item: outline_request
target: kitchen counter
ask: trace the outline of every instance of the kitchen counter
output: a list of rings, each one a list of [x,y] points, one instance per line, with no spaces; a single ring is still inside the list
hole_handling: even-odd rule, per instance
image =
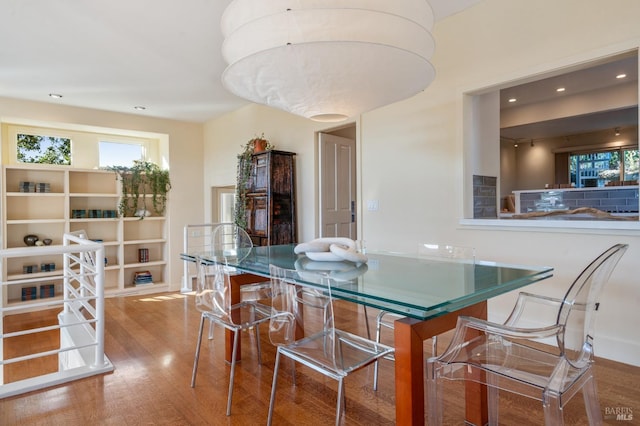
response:
[[[523,190],[513,191],[515,198],[515,214],[520,214],[541,211],[536,209],[536,203],[550,193],[559,193],[562,207],[557,210],[573,210],[585,207],[590,207],[614,215],[637,215],[639,208],[639,185],[631,186],[616,186],[585,188],[571,188],[551,189]],[[571,217],[567,219],[577,219],[578,217]]]

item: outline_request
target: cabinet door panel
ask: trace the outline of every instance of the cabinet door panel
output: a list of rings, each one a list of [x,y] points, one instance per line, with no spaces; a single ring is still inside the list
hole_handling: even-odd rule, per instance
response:
[[[292,166],[292,160],[290,156],[280,156],[276,155],[272,157],[271,175],[270,180],[271,192],[276,194],[291,195],[293,188],[292,179],[293,177]]]
[[[254,177],[253,192],[266,192],[268,185],[268,163],[266,155],[261,155],[253,158],[254,164]]]
[[[252,204],[253,206],[251,214],[252,218],[252,226],[251,228],[254,235],[261,236],[266,236],[268,227],[268,208],[267,197],[263,196],[257,197],[252,197]]]

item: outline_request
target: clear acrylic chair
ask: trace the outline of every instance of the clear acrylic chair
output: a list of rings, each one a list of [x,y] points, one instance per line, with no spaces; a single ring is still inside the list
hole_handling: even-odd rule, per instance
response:
[[[190,231],[198,236],[194,240],[194,247],[190,248],[190,252],[203,252],[219,259],[224,259],[226,263],[230,262],[235,263],[241,261],[248,256],[253,247],[252,240],[245,230],[233,223],[214,223],[190,227],[195,229]],[[267,280],[262,282],[242,285],[240,288],[240,297],[243,302],[256,302],[262,300],[270,299],[270,281]],[[208,338],[213,340],[214,322],[210,322]],[[229,267],[225,267],[225,272],[229,274],[236,273],[234,269]],[[256,340],[260,339],[257,332]]]
[[[340,423],[344,400],[343,381],[346,376],[372,363],[378,359],[393,352],[393,348],[335,328],[334,321],[333,300],[331,296],[330,279],[324,274],[304,273],[304,281],[312,280],[317,283],[317,287],[310,287],[304,294],[304,302],[298,297],[301,278],[300,272],[271,265],[270,270],[272,285],[272,306],[275,312],[270,321],[269,334],[271,342],[277,346],[277,350],[267,424],[272,423],[280,359],[284,356],[338,381],[338,391],[336,411],[336,424]],[[304,318],[305,337],[296,340],[296,329],[301,322],[302,310],[307,306],[315,306],[319,311],[314,322],[309,320],[312,316],[305,309]],[[317,302],[312,301],[314,294],[318,296]]]
[[[241,260],[248,255],[253,247],[252,239],[245,230],[233,223],[223,222],[221,223],[211,223],[196,225],[189,225],[185,226],[184,245],[185,252],[195,255],[199,253],[209,253],[219,258],[226,257],[230,260]],[[270,282],[266,279],[264,282],[242,285],[241,290],[241,300],[248,301],[253,301],[269,299]],[[185,277],[190,275],[189,269],[193,267],[193,262],[185,261]]]
[[[418,257],[426,261],[430,259],[441,261],[450,261],[471,263],[475,263],[475,249],[470,247],[455,246],[451,245],[424,243],[419,243],[417,253]],[[394,321],[404,318],[404,316],[386,311],[380,311],[377,316],[376,321],[376,342],[380,342],[382,328],[394,330]],[[376,391],[378,382],[378,372],[379,366],[377,361],[374,366],[374,371],[373,390]],[[432,337],[432,355],[436,355],[437,351],[437,336]],[[393,354],[384,358],[391,361],[395,361]]]
[[[253,245],[251,238],[244,229],[232,223],[220,223],[213,226],[211,237],[211,245],[217,258],[224,258],[228,261],[241,261],[251,252]],[[240,290],[242,301],[254,301],[270,299],[270,282],[267,280],[263,282],[243,285]]]
[[[599,307],[598,299],[613,270],[628,246],[624,244],[617,244],[606,250],[586,267],[575,280],[562,299],[520,293],[513,311],[503,325],[469,317],[460,317],[451,343],[442,355],[427,360],[428,410],[429,424],[438,425],[443,423],[443,402],[442,379],[459,380],[470,380],[487,385],[489,425],[498,425],[498,389],[536,399],[542,402],[546,425],[563,425],[563,406],[578,392],[582,390],[590,426],[603,424],[592,370],[595,315]],[[537,319],[544,307],[557,311],[555,323],[540,328],[523,328],[521,320],[526,309],[532,309]],[[557,346],[543,346],[532,339],[554,339]]]
[[[206,320],[233,331],[234,335],[226,414],[230,416],[238,345],[241,331],[255,328],[256,334],[256,340],[259,362],[261,362],[261,355],[259,333],[259,325],[269,320],[272,313],[271,307],[255,302],[242,301],[236,304],[231,304],[231,292],[229,275],[225,270],[224,262],[213,263],[196,255],[198,268],[196,296],[195,294],[196,307],[201,313],[201,318],[191,380],[191,387],[195,387],[196,378],[204,324]]]

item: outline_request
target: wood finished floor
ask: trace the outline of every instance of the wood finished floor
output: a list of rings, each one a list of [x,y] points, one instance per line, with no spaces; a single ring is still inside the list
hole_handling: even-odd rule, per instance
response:
[[[265,424],[268,408],[275,354],[263,330],[262,336],[263,364],[258,364],[254,345],[248,332],[243,334],[243,360],[237,369],[231,417],[225,416],[229,366],[224,362],[223,331],[217,327],[212,341],[204,339],[196,388],[189,387],[199,317],[192,298],[175,292],[157,295],[111,298],[106,301],[106,353],[115,366],[114,373],[89,378],[52,388],[0,400],[0,425],[248,425]],[[337,383],[303,367],[297,367],[297,386],[293,387],[289,365],[283,364],[279,378],[274,425],[321,425],[334,423]],[[379,391],[372,392],[372,366],[355,373],[346,380],[347,408],[343,423],[351,425],[381,425],[394,424],[395,413],[392,362],[382,361]],[[605,424],[624,426],[640,424],[640,368],[599,359],[595,364],[601,407],[630,409],[634,416],[632,421],[605,420]],[[501,425],[543,425],[541,406],[538,402],[501,393]],[[463,389],[461,383],[447,383],[445,421],[446,425],[463,424]],[[338,302],[335,307],[339,327],[365,335],[363,309],[347,303]],[[578,396],[567,405],[565,416],[566,425],[587,425],[582,398]],[[5,371],[5,378],[18,379],[42,369],[55,368],[55,359]],[[41,320],[42,314],[22,317],[21,322],[33,324]],[[16,342],[7,346],[23,348],[35,342]],[[370,323],[374,324],[376,311],[369,309]],[[384,340],[392,341],[389,333]]]

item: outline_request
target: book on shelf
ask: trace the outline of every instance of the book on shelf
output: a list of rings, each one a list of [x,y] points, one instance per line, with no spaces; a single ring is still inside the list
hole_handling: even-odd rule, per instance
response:
[[[43,284],[45,285],[40,285],[40,299],[44,298],[53,297],[55,296],[55,285],[53,284]]]
[[[138,262],[140,263],[144,263],[149,262],[149,249],[147,248],[142,248],[138,249]]]
[[[22,181],[19,184],[19,192],[24,192],[22,193],[31,192],[35,192],[36,190],[36,186],[34,182]]]
[[[40,183],[24,181],[19,181],[19,192],[23,192],[23,193],[27,192],[31,193],[35,192],[40,193],[50,193],[51,191],[50,183]]]
[[[51,192],[50,185],[49,183],[36,183],[35,186],[35,192],[42,193],[49,193]]]
[[[36,273],[40,270],[39,269],[38,265],[23,265],[23,273],[25,274],[32,273]]]
[[[22,293],[21,300],[23,301],[37,299],[37,289],[34,285],[29,287],[23,287],[22,289]]]
[[[52,263],[42,263],[40,267],[41,272],[51,272],[56,270],[56,266],[54,262],[50,262]]]
[[[148,271],[140,271],[134,273],[134,285],[137,286],[141,286],[153,284],[153,279],[152,274]]]

